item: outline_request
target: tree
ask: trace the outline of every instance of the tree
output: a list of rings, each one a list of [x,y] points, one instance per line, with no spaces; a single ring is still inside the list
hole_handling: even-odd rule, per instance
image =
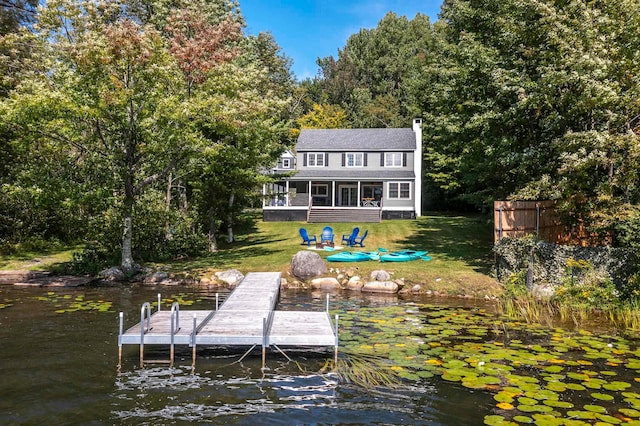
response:
[[[86,1],[72,1],[49,2],[39,21],[38,41],[48,49],[47,73],[28,76],[6,104],[7,115],[21,130],[59,144],[60,148],[67,150],[81,162],[94,165],[113,180],[99,184],[113,184],[112,190],[122,213],[121,267],[125,272],[135,269],[132,250],[133,211],[137,198],[151,185],[164,177],[199,144],[202,138],[192,124],[188,95],[191,85],[198,80],[197,69],[189,69],[187,73],[178,60],[185,58],[175,44],[172,51],[160,32],[150,25],[138,24],[128,17],[125,5],[113,3],[99,5]],[[181,81],[187,81],[187,91],[181,91]],[[218,33],[222,39],[229,33],[221,29]],[[215,57],[216,52],[209,53],[221,62],[228,57]]]
[[[636,167],[634,121],[638,114],[638,63],[632,59],[640,39],[634,29],[638,23],[638,2],[604,0],[586,3],[581,1],[513,0],[447,0],[443,5],[440,25],[436,27],[442,44],[440,61],[423,68],[422,108],[425,113],[426,133],[432,142],[425,148],[428,177],[450,196],[479,207],[488,206],[495,198],[512,197],[535,199],[551,197],[562,199],[574,222],[588,219],[581,204],[584,200],[600,214],[618,209],[624,203],[634,203],[637,197],[635,173],[630,172]],[[600,208],[604,199],[612,202],[607,209]]]
[[[417,113],[411,94],[411,82],[415,77],[421,63],[429,56],[432,43],[432,27],[427,16],[418,13],[413,20],[390,12],[381,20],[376,28],[369,30],[363,29],[349,38],[345,47],[339,50],[338,58],[328,57],[317,60],[321,70],[323,86],[329,103],[340,105],[348,112],[351,127],[405,127]]]

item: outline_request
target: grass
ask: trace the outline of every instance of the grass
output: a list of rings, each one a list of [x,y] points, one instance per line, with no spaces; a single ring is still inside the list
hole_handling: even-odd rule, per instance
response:
[[[45,250],[23,250],[13,254],[9,255],[0,256],[0,270],[20,270],[43,271],[51,270],[55,266],[63,264],[71,261],[74,252],[81,250],[82,246],[67,247],[61,248],[58,246]]]
[[[217,271],[234,268],[244,273],[252,271],[278,271],[291,280],[289,268],[292,257],[299,251],[306,249],[298,233],[299,227],[305,227],[309,233],[319,235],[323,227],[328,225],[333,227],[336,242],[340,242],[342,234],[349,234],[354,226],[360,226],[361,234],[368,228],[369,233],[361,250],[375,251],[379,248],[385,248],[390,251],[402,249],[427,250],[432,260],[397,263],[366,262],[342,264],[328,263],[329,268],[352,268],[364,277],[375,269],[384,269],[391,273],[393,278],[403,278],[408,285],[421,284],[423,290],[431,290],[441,294],[479,296],[499,294],[501,287],[489,273],[493,264],[492,243],[492,226],[486,217],[427,215],[415,220],[387,220],[380,223],[356,223],[312,224],[301,222],[271,222],[255,221],[251,228],[238,233],[236,242],[232,244],[220,243],[220,251],[209,256],[159,265],[149,265],[154,267],[163,266],[173,273],[189,272],[198,276],[208,276]],[[41,254],[31,253],[0,260],[0,269],[24,269],[45,268],[47,263],[54,264],[71,260],[72,249],[56,253]],[[332,252],[317,251],[323,259]],[[41,260],[34,264],[33,258]]]
[[[375,251],[383,247],[390,251],[402,249],[427,250],[432,260],[397,263],[364,262],[343,264],[329,263],[330,268],[356,268],[361,276],[366,276],[373,270],[384,269],[393,274],[393,278],[404,278],[408,284],[421,284],[424,290],[430,290],[449,295],[468,295],[473,296],[496,295],[502,288],[490,274],[493,263],[492,246],[493,242],[492,225],[483,217],[428,215],[416,220],[387,220],[380,223],[363,224],[359,223],[312,224],[301,222],[267,222],[257,221],[254,228],[240,236],[237,242],[231,245],[221,245],[221,250],[211,257],[171,264],[171,270],[175,272],[188,270],[203,274],[234,267],[244,273],[251,271],[280,271],[287,278],[291,259],[298,251],[307,249],[298,233],[299,227],[305,227],[309,233],[319,235],[323,227],[328,225],[333,227],[336,243],[340,241],[342,234],[349,234],[354,226],[359,226],[361,235],[367,228],[370,232],[364,242],[365,248],[356,250]],[[332,252],[317,251],[323,259]]]

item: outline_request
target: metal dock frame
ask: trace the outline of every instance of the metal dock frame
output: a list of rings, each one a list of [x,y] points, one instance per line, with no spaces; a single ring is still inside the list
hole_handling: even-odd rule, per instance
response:
[[[120,311],[120,326],[118,339],[119,353],[119,367],[122,359],[122,345],[127,344],[138,344],[140,348],[140,366],[144,368],[144,344],[170,345],[169,365],[174,366],[175,345],[189,345],[192,349],[192,367],[195,367],[196,349],[198,345],[223,346],[250,346],[249,352],[259,345],[262,349],[262,368],[266,366],[266,349],[272,346],[284,354],[280,346],[293,346],[302,347],[313,346],[334,347],[334,362],[337,366],[338,348],[338,314],[333,324],[329,312],[329,294],[326,301],[326,312],[292,311],[279,311],[275,310],[280,287],[280,273],[249,273],[230,295],[221,306],[218,306],[219,297],[216,293],[216,311],[183,311],[183,313],[193,313],[192,327],[184,328],[180,326],[180,308],[178,303],[174,302],[170,312],[160,311],[161,299],[158,294],[158,310],[152,314],[150,302],[145,302],[141,308],[140,322],[124,332],[124,314]]]

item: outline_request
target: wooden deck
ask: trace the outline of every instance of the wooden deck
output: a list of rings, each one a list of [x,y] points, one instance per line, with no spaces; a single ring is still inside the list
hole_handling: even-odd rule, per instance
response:
[[[327,311],[316,312],[300,311],[275,311],[279,295],[281,274],[273,272],[265,273],[249,273],[217,310],[180,310],[175,302],[171,310],[151,312],[150,303],[145,303],[141,309],[141,322],[123,332],[123,313],[120,314],[120,330],[118,342],[121,357],[122,345],[133,344],[140,346],[140,362],[144,363],[143,346],[149,344],[171,346],[171,363],[173,363],[173,345],[188,345],[194,349],[194,363],[196,346],[243,346],[250,347],[261,346],[263,350],[263,364],[265,348],[272,346],[315,346],[334,347],[337,353],[338,340],[337,335],[337,316],[335,327]]]

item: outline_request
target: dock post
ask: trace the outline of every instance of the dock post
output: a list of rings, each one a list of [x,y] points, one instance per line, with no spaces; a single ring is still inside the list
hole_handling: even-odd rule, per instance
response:
[[[263,316],[263,329],[262,350],[262,368],[264,371],[266,364],[266,350],[267,330],[267,318]]]
[[[151,328],[151,308],[149,302],[145,302],[141,308],[140,334],[140,367],[144,369],[144,336],[146,332]],[[145,319],[146,319],[147,324],[145,329]],[[145,312],[147,313],[146,318],[145,316]]]
[[[216,311],[218,310],[219,304],[219,293],[216,293]]]
[[[339,339],[338,336],[338,322],[339,316],[337,313],[335,316],[335,336],[334,357],[334,365],[337,370],[338,352]]]
[[[330,295],[328,294],[326,294],[326,311],[328,314],[329,310],[329,305]]]
[[[162,294],[158,293],[157,298],[158,298],[158,302],[157,311],[160,311],[161,309],[161,295]]]
[[[195,312],[193,315],[193,322],[192,343],[192,369],[195,369],[196,355],[196,327],[197,319],[196,321],[197,316]]]
[[[118,347],[118,367],[119,369],[121,365],[122,351],[122,344],[123,324],[123,312],[119,312],[119,326]]]

